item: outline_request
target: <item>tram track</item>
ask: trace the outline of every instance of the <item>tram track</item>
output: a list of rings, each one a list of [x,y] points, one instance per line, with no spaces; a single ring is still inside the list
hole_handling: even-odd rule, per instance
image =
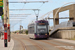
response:
[[[49,44],[53,46],[58,46],[58,45],[47,42],[43,41],[42,42]],[[62,50],[67,50],[64,48],[58,48]],[[22,39],[24,39],[23,37]],[[43,50],[45,50],[44,48]],[[29,41],[29,40],[28,39],[28,41]]]
[[[49,43],[42,41],[43,42],[49,44],[53,46],[58,46],[55,44]],[[30,41],[32,41],[33,44],[33,41],[29,39],[22,38],[22,39]],[[65,50],[64,48],[60,48],[58,49]],[[38,47],[43,46],[41,45]],[[44,50],[46,49],[41,49]],[[44,47],[40,47],[42,48]],[[21,38],[21,37],[20,36],[20,38]],[[37,44],[37,43],[36,42],[36,44]]]
[[[40,40],[38,41],[42,42],[55,46],[59,46],[55,44],[53,44],[53,43],[58,43],[62,45],[69,46],[73,46],[73,45],[65,43],[66,42],[62,42],[54,40],[50,40],[44,41],[46,40]],[[62,49],[66,50],[65,48],[59,48]],[[68,48],[67,50],[70,50]],[[52,42],[53,42],[52,44],[51,42]],[[75,49],[75,46],[74,47]]]
[[[60,46],[46,41],[42,40],[41,42],[43,42],[47,44],[49,44],[53,46]],[[57,41],[55,41],[55,42],[66,45],[67,46],[72,46],[72,45],[61,42]],[[61,47],[61,48],[58,49],[62,50],[68,50],[70,49],[66,49]],[[50,41],[49,39],[48,41]],[[54,42],[53,40],[52,42]],[[75,46],[74,45],[74,47],[75,47]]]
[[[58,46],[61,46],[59,45],[55,44],[56,43],[62,44],[61,45],[62,46],[64,44],[66,46],[73,46],[71,45],[63,42],[52,40],[46,40],[48,41],[42,40],[36,40],[38,41],[30,39],[29,40],[28,36],[19,36],[21,35],[17,36],[18,37],[21,39],[25,40],[33,44],[35,44],[35,48],[36,47],[41,50],[47,50],[45,46],[44,47],[45,44],[53,46],[53,47]],[[66,48],[60,47],[56,47],[57,49],[62,50],[71,50],[69,49],[64,49]],[[16,35],[15,34],[15,36],[16,36]],[[50,43],[50,41],[51,41],[51,42]],[[52,42],[53,42],[53,43],[52,44]],[[41,45],[41,43],[42,43],[42,44]],[[43,46],[43,44],[44,44],[44,45]],[[75,46],[74,45],[74,47],[75,47]],[[49,50],[49,49],[48,48],[48,50]]]
[[[58,45],[50,43],[43,41],[41,41],[49,45],[54,46],[58,46]],[[66,50],[63,48],[58,48],[61,50]]]
[[[27,50],[26,47],[22,41],[14,37],[13,36],[14,39],[21,43],[21,44],[23,48],[23,50]]]
[[[28,39],[27,39],[20,37],[21,39],[26,40],[33,44],[37,44],[35,46],[40,48],[42,50],[46,50],[42,47],[41,47],[40,43],[39,45],[36,43]]]

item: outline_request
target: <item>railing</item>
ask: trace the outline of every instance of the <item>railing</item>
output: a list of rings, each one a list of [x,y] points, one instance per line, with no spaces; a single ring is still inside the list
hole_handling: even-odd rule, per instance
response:
[[[58,25],[55,25],[55,26],[51,32],[51,34],[58,30],[59,28],[62,29],[60,28],[72,27],[72,25],[73,21],[69,21],[67,22],[63,22]]]

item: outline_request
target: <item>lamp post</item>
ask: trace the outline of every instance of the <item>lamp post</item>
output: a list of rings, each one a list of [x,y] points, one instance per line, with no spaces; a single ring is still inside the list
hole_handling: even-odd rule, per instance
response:
[[[8,45],[7,40],[7,0],[3,0],[4,10],[4,46],[7,47],[8,46],[7,43]]]

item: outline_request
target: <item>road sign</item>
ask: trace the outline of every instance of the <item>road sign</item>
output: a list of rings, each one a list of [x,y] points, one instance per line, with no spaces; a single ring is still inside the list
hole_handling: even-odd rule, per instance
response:
[[[0,15],[3,20],[2,14],[3,16],[3,0],[0,0]]]
[[[1,17],[2,20],[4,15],[4,13]]]
[[[3,0],[0,0],[0,7],[3,7]]]
[[[0,0],[1,3],[3,0]]]
[[[8,24],[8,27],[10,27],[10,24]]]
[[[0,7],[3,7],[3,2],[0,2]]]

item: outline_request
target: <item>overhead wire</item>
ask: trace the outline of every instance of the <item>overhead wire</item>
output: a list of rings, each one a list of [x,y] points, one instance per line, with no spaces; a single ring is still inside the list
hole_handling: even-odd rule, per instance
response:
[[[35,10],[34,12],[36,16],[39,15],[39,10],[37,15],[36,13]],[[44,1],[43,4],[39,7],[37,9],[41,8],[44,4]],[[31,22],[35,21],[35,19],[31,21]],[[29,24],[30,24],[30,23],[29,22]]]
[[[44,3],[39,7],[37,8],[41,8],[44,4]]]
[[[42,7],[44,3],[39,7],[37,8],[41,8]],[[25,5],[24,3],[24,6],[21,8],[23,9]],[[39,15],[39,11],[38,14],[35,15]],[[24,0],[26,1],[28,0]],[[19,12],[20,12],[20,11],[19,10]]]
[[[22,8],[23,9],[25,5],[25,3]],[[15,23],[14,27],[16,25]],[[14,7],[15,7],[15,6],[14,5]],[[19,12],[20,12],[20,11],[19,10]],[[21,18],[21,20],[22,20],[22,19]],[[21,22],[20,23],[21,25]],[[12,27],[13,27],[13,26],[12,25]]]

